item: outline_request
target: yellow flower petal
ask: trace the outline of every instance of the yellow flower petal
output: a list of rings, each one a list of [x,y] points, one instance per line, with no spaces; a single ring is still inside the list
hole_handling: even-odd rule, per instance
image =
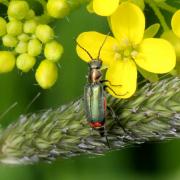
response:
[[[94,60],[95,59],[98,57],[98,53],[106,37],[106,35],[92,31],[88,31],[90,32],[85,32],[80,34],[77,39],[78,44],[87,50]],[[113,37],[109,36],[108,36],[101,50],[100,57],[100,58],[103,62],[104,65],[109,65],[114,59],[115,54],[113,49],[117,47],[118,46],[118,42]],[[76,48],[77,53],[80,58],[87,62],[88,62],[91,60],[87,53],[81,48],[77,45]]]
[[[119,0],[93,0],[93,8],[96,14],[100,15],[101,16],[109,16],[118,8]]]
[[[111,17],[111,25],[114,36],[121,42],[126,42],[128,39],[131,43],[135,44],[138,44],[142,39],[144,34],[145,26],[145,19],[144,15],[142,11],[139,7],[132,3],[128,2],[123,2],[125,3],[121,3],[121,4],[116,11]]]
[[[139,48],[139,53],[135,60],[137,64],[138,65],[142,68],[148,71],[155,73],[166,73],[172,70],[175,66],[176,62],[176,58],[175,51],[172,45],[167,41],[163,39],[151,38],[146,38],[148,39],[144,39]]]
[[[171,23],[172,29],[177,36],[180,37],[180,10],[176,11],[172,18]]]
[[[137,69],[135,64],[132,60],[126,59],[124,61],[120,60],[114,61],[114,62],[108,69],[106,75],[106,79],[110,82],[108,83],[107,81],[107,85],[111,88],[107,88],[107,91],[113,96],[117,98],[128,98],[133,95],[136,89],[137,73]],[[111,86],[113,85],[121,85],[119,86]]]

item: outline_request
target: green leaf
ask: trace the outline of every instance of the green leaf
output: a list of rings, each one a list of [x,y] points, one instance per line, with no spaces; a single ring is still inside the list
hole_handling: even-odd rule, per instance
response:
[[[159,30],[160,26],[160,24],[158,23],[156,23],[150,26],[146,29],[144,34],[144,38],[151,38],[155,36]]]
[[[147,71],[143,69],[142,70],[139,66],[138,69],[138,70],[143,77],[151,82],[157,82],[159,79],[158,75]]]

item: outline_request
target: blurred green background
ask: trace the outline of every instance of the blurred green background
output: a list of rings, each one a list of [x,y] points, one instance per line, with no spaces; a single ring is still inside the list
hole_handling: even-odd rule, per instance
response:
[[[0,180],[85,180],[110,180],[162,180],[180,180],[180,140],[173,140],[173,141],[157,143],[151,143],[133,146],[122,150],[105,154],[104,156],[94,157],[89,156],[77,157],[69,159],[60,159],[50,164],[46,163],[42,163],[34,165],[18,166],[12,166],[0,165]],[[34,71],[27,74],[23,74],[17,70],[7,74],[0,74],[0,122],[4,128],[11,122],[17,120],[18,116],[24,113],[34,112],[42,109],[55,108],[61,105],[69,102],[81,96],[83,92],[83,87],[86,82],[87,64],[80,60],[75,53],[75,44],[73,38],[77,37],[78,34],[84,31],[94,30],[106,33],[109,31],[107,22],[105,18],[96,16],[87,12],[84,6],[75,11],[69,16],[63,20],[58,20],[52,24],[58,40],[63,44],[65,51],[63,57],[59,63],[59,78],[55,86],[49,90],[43,90],[37,86],[34,77]],[[145,12],[147,16],[147,21],[149,25],[157,21],[152,12],[148,9]],[[4,115],[3,114],[10,106],[17,102],[18,104],[11,111]],[[41,94],[31,106],[29,106],[38,93]],[[166,16],[171,17],[167,13]]]

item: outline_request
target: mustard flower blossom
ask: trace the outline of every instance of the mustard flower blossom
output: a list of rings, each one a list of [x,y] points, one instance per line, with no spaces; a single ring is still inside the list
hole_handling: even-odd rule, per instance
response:
[[[110,21],[111,27],[114,37],[108,36],[104,45],[102,49],[100,57],[104,65],[108,66],[105,79],[112,83],[106,83],[112,89],[107,89],[110,94],[117,98],[128,98],[133,95],[136,89],[137,83],[137,70],[138,66],[141,68],[153,73],[166,73],[172,70],[175,66],[176,61],[176,57],[174,49],[171,44],[167,41],[163,39],[153,38],[143,38],[145,29],[145,18],[143,13],[141,9],[137,6],[129,2],[122,2],[118,7],[115,13],[110,16]],[[106,37],[106,35],[97,32],[91,31],[82,33],[78,36],[77,41],[82,46],[90,53],[93,58],[97,58],[99,50],[103,42]],[[87,53],[78,46],[76,48],[79,57],[87,62],[91,60]],[[118,86],[111,86],[113,85],[120,85]]]
[[[172,30],[165,31],[162,35],[161,37],[169,41],[173,46],[175,50],[176,54],[176,58],[179,63],[180,63],[180,10],[177,10],[172,17],[171,22],[171,24]]]
[[[87,7],[88,11],[90,12],[94,12],[98,15],[103,16],[109,16],[113,14],[115,12],[121,2],[122,3],[124,1],[128,1],[126,0],[92,0]],[[131,0],[131,2],[137,5],[142,9],[144,9],[145,5],[144,4],[144,0]]]
[[[118,7],[120,0],[92,0],[92,7],[95,13],[101,16],[110,16]]]
[[[180,38],[180,10],[177,10],[174,14],[172,18],[171,23],[172,29],[173,31],[176,35],[177,36]]]

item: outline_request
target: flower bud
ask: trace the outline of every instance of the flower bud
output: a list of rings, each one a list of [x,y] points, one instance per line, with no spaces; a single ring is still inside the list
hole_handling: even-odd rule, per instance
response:
[[[25,53],[26,54],[22,54],[17,57],[16,65],[18,69],[22,70],[23,72],[27,72],[32,69],[36,61],[35,57],[34,57],[30,55]]]
[[[4,46],[9,47],[15,47],[18,41],[17,38],[8,34],[4,36],[3,35],[2,41]]]
[[[29,40],[30,38],[27,34],[23,33],[19,35],[18,38],[19,41],[24,41],[25,42]]]
[[[18,20],[16,18],[9,16],[8,17],[9,21]]]
[[[20,40],[15,49],[16,52],[20,54],[28,52],[27,51],[27,42],[21,41]]]
[[[180,38],[180,22],[179,24],[180,20],[180,9],[176,11],[173,16],[171,22],[172,29],[173,31],[176,35],[177,36]]]
[[[8,51],[0,51],[0,73],[6,73],[12,71],[14,67],[15,63],[15,57],[13,53]]]
[[[164,32],[161,36],[161,38],[168,40],[173,46],[175,49],[176,54],[177,58],[177,60],[179,60],[180,62],[180,38],[179,38],[171,31],[168,31]]]
[[[8,13],[7,11],[9,17],[15,18],[19,20],[20,20],[24,19],[27,15],[29,11],[29,6],[27,2],[25,1],[10,1],[8,8]]]
[[[2,36],[6,34],[6,23],[5,18],[4,20],[1,16],[0,18],[0,36]]]
[[[63,46],[59,43],[56,41],[52,41],[48,43],[46,43],[44,51],[44,54],[46,58],[55,62],[59,60],[61,58],[63,51]]]
[[[38,39],[43,43],[46,43],[54,38],[54,33],[53,29],[49,26],[44,24],[41,24],[37,26],[35,34]]]
[[[49,60],[43,60],[40,64],[36,71],[35,76],[36,80],[40,86],[44,89],[47,89],[53,86],[57,79],[58,75],[58,70],[56,66],[56,64]]]
[[[37,56],[41,53],[42,49],[42,45],[40,41],[37,39],[33,39],[29,41],[28,46],[28,54],[32,55],[33,56]]]
[[[37,24],[36,20],[32,19],[30,20],[28,20],[24,22],[23,29],[25,33],[30,33],[31,34],[35,33],[35,29],[36,31]]]
[[[26,17],[24,17],[28,20],[33,19],[35,17],[35,13],[34,10],[30,9]]]
[[[89,13],[94,13],[93,6],[93,1],[91,1],[87,4],[86,8]]]
[[[23,27],[22,22],[15,20],[13,20],[8,23],[7,24],[7,33],[13,36],[16,36],[22,33],[22,25]]]
[[[70,8],[66,0],[49,0],[47,4],[47,9],[48,13],[51,17],[58,18],[62,18],[69,14],[70,10]]]

